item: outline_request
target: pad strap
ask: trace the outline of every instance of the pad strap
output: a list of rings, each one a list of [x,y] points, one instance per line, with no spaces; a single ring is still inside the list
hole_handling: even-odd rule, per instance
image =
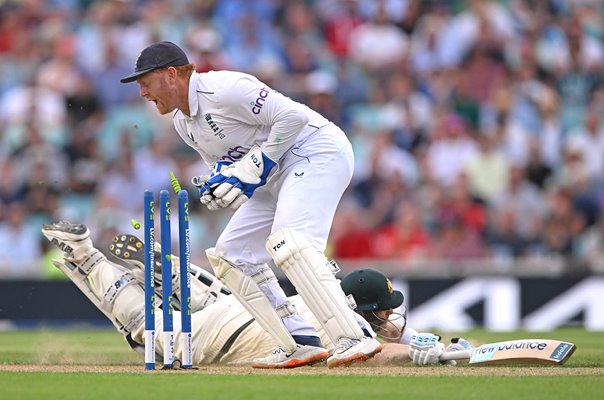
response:
[[[101,300],[101,307],[103,307],[110,312],[111,312],[113,308],[113,304],[118,295],[122,292],[125,287],[129,285],[137,282],[136,278],[129,272],[127,272],[119,277],[111,286],[110,285]]]
[[[128,334],[130,333],[144,323],[145,315],[144,309],[141,309],[133,319],[132,319],[125,325],[120,329],[124,334]]]
[[[298,315],[298,313],[294,305],[289,302],[286,302],[276,308],[277,315],[282,319],[284,319],[293,316]]]
[[[101,252],[96,249],[90,253],[81,263],[78,263],[78,268],[86,275],[88,275],[92,269],[102,261],[106,259],[105,255]]]

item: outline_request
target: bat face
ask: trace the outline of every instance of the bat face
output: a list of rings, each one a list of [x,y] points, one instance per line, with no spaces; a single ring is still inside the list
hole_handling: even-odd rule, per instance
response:
[[[469,364],[495,365],[500,364],[538,364],[561,365],[572,355],[576,348],[574,344],[568,342],[546,339],[524,339],[486,344],[480,346],[472,349],[470,357]]]

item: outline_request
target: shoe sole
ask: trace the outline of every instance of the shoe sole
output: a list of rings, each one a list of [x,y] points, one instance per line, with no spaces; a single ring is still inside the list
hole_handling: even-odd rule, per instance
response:
[[[335,360],[331,362],[327,361],[327,367],[329,368],[340,367],[344,367],[349,366],[357,362],[361,362],[366,361],[382,351],[383,347],[384,346],[380,346],[376,348],[373,352],[369,353],[357,353],[350,356],[346,358]]]
[[[43,227],[42,232],[46,238],[52,241],[53,239],[58,240],[65,242],[71,242],[75,244],[82,241],[87,239],[89,236],[83,236],[86,232],[86,228],[81,225],[72,226],[70,229],[66,230],[56,226],[52,225],[44,224]]]
[[[109,249],[110,253],[120,259],[128,261],[132,261],[138,263],[140,268],[144,268],[144,244],[137,236],[126,234],[113,237],[113,243],[110,244]]]
[[[302,360],[298,359],[293,359],[281,364],[252,364],[252,368],[261,369],[284,369],[300,367],[305,366],[310,366],[323,361],[330,355],[326,350],[325,352],[319,353],[308,358]]]

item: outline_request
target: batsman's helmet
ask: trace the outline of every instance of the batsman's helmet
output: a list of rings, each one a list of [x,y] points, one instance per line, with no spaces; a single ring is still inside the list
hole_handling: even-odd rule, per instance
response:
[[[393,289],[390,280],[382,273],[374,269],[360,269],[349,273],[341,282],[341,287],[346,295],[352,295],[357,305],[357,310],[364,311],[373,311],[394,309],[402,305],[404,298],[403,294],[399,291]]]

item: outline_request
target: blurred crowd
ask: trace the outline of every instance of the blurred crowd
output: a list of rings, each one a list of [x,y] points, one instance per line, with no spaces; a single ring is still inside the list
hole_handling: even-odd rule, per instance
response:
[[[142,191],[170,188],[169,171],[174,171],[191,194],[194,259],[203,265],[203,249],[211,247],[228,218],[228,211],[208,212],[196,200],[196,190],[187,183],[191,177],[208,171],[197,156],[179,140],[169,117],[159,117],[151,104],[138,97],[138,85],[121,85],[118,80],[132,71],[138,52],[153,41],[169,40],[184,47],[199,71],[230,69],[252,73],[275,89],[312,107],[343,128],[355,148],[355,175],[336,215],[327,251],[338,260],[367,258],[394,261],[402,271],[410,264],[440,260],[454,263],[469,260],[522,260],[562,256],[570,270],[604,272],[604,2],[596,0],[188,0],[6,0],[0,3],[0,277],[51,276],[47,260],[56,255],[40,234],[40,224],[62,219],[87,223],[98,246],[105,247],[117,232],[131,231],[130,218],[142,218]]]

